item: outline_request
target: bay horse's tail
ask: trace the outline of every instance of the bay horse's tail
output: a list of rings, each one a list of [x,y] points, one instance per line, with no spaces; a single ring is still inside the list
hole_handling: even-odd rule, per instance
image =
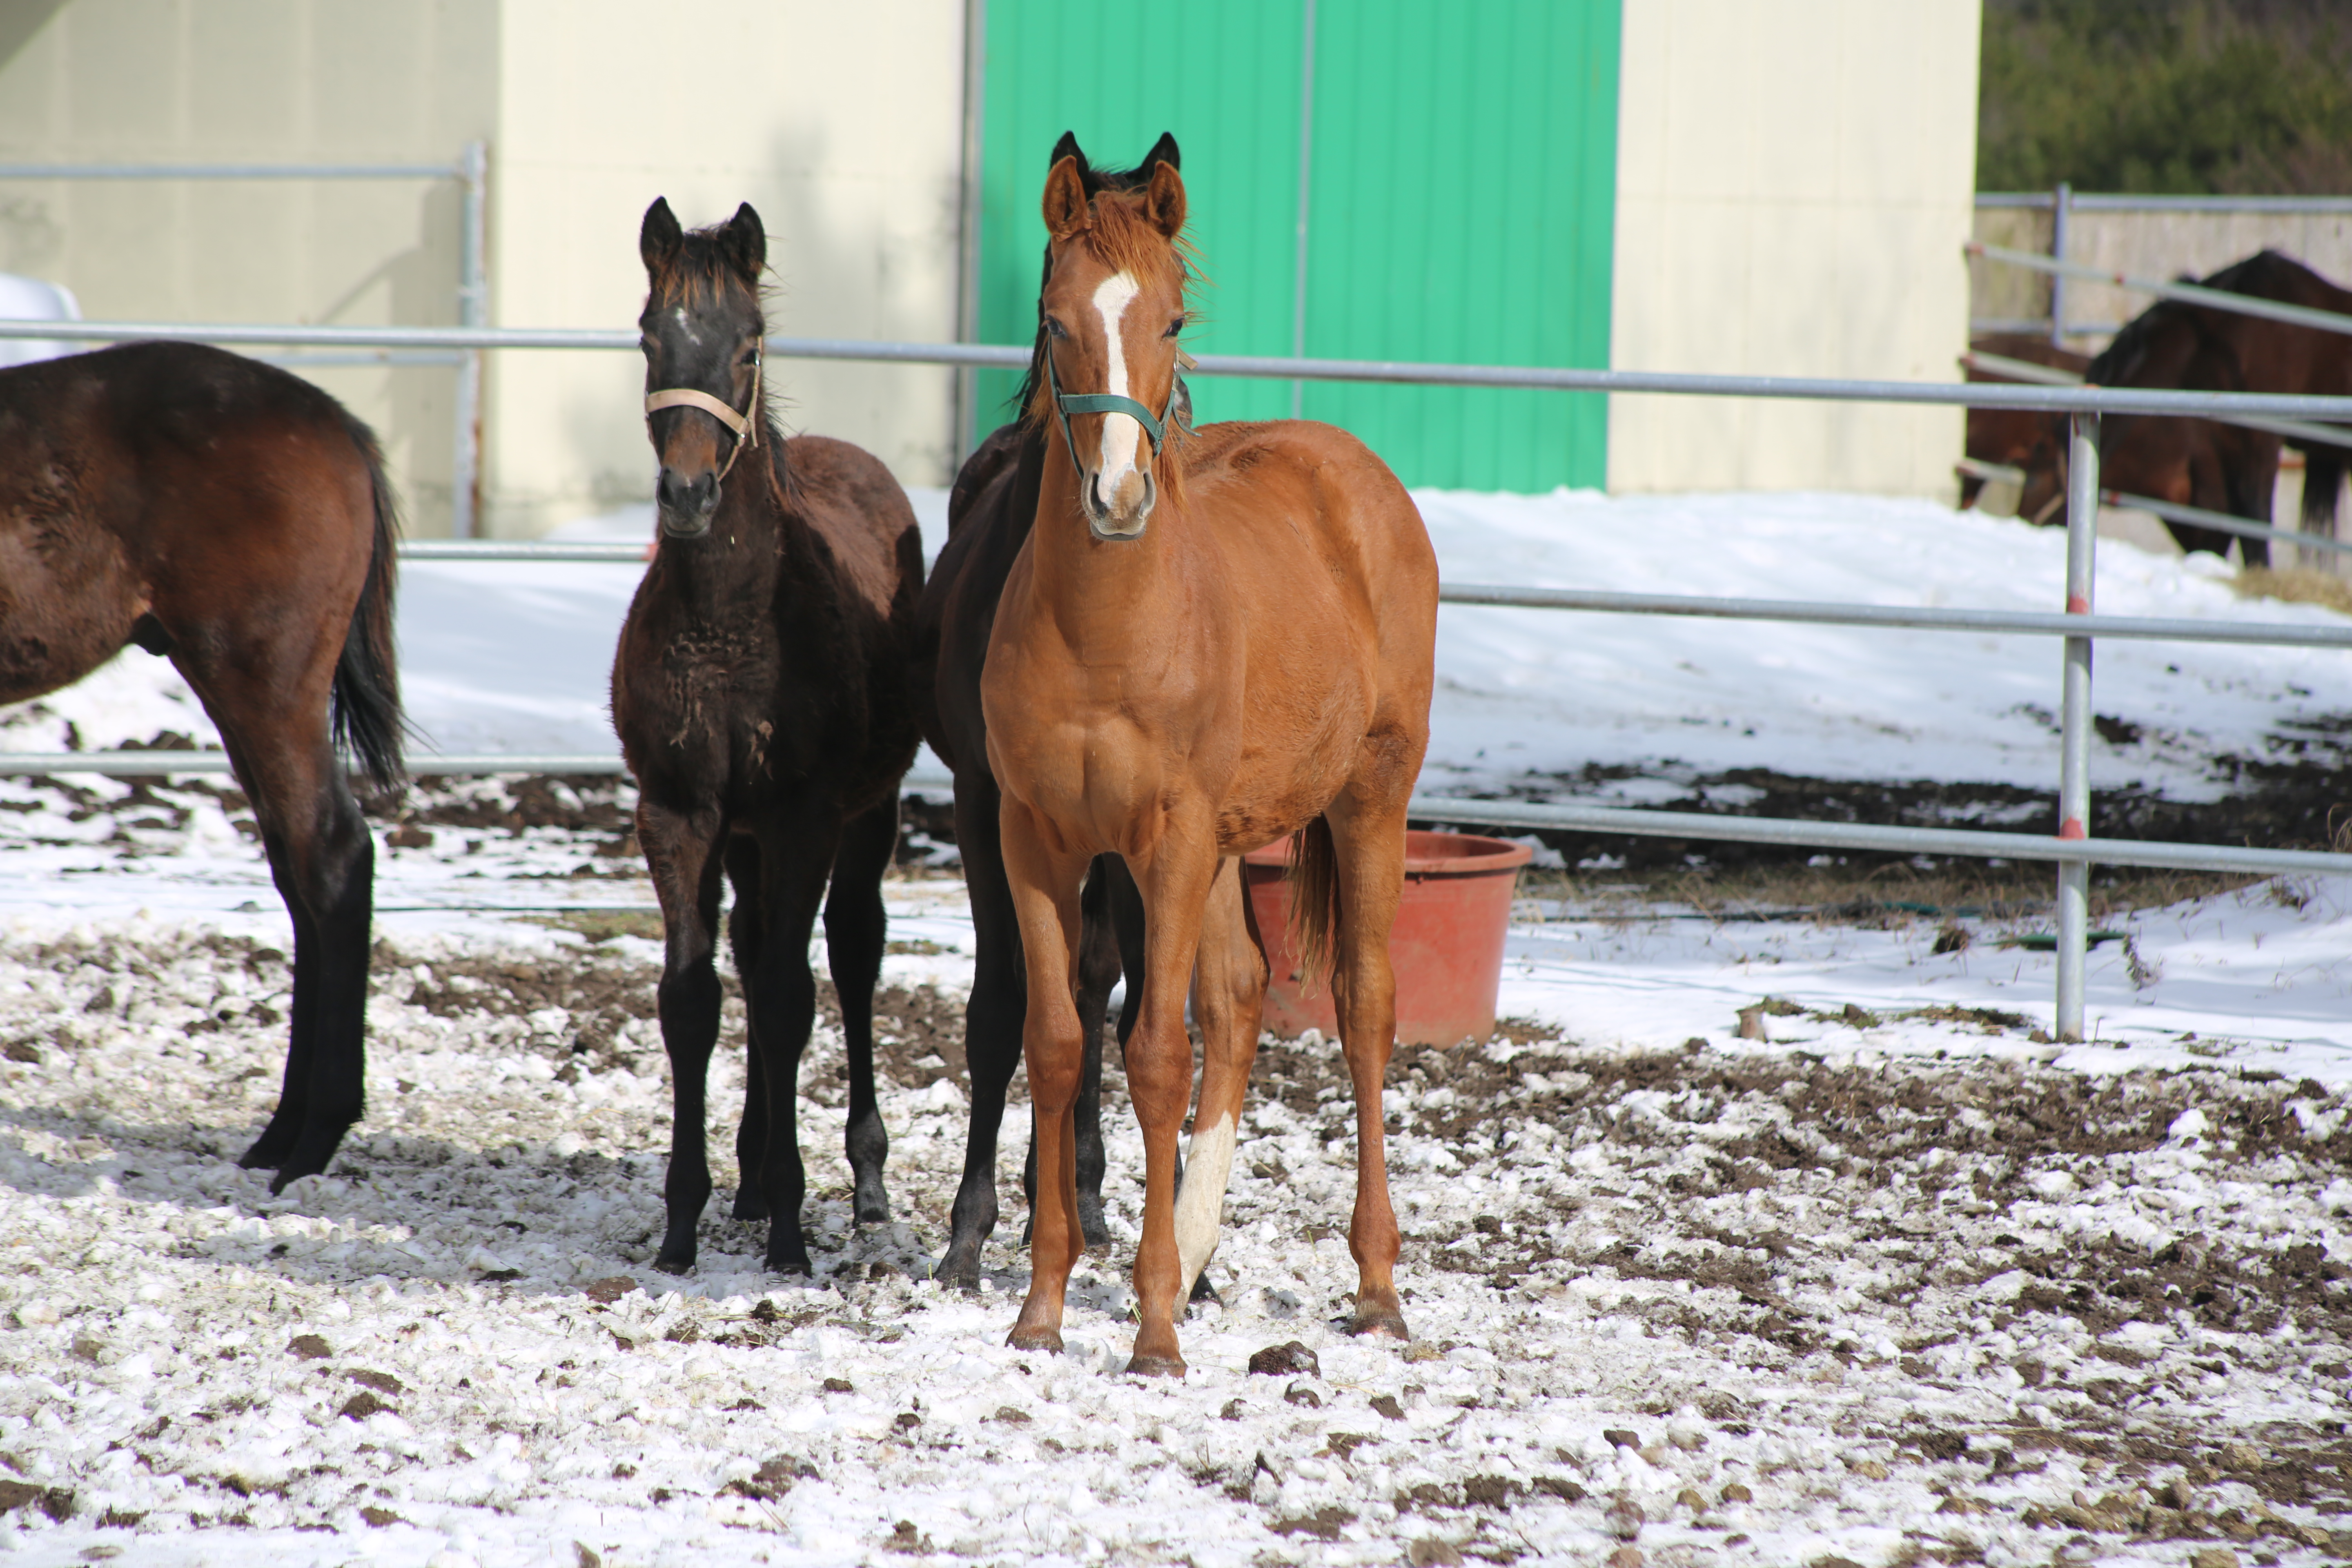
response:
[[[2305,449],[2306,464],[2302,489],[2301,519],[2303,531],[2333,538],[2336,535],[2338,495],[2346,472],[2347,453],[2344,448],[2315,443]]]
[[[396,584],[397,504],[377,440],[367,426],[346,413],[346,428],[367,466],[373,505],[372,554],[364,583],[335,672],[332,686],[331,727],[337,747],[356,757],[364,774],[379,790],[396,791],[405,779],[402,746],[405,726],[402,713],[394,637],[394,616]]]
[[[1288,925],[1291,945],[1299,967],[1299,983],[1303,993],[1310,995],[1328,974],[1336,998],[1342,981],[1332,963],[1340,917],[1337,853],[1328,823],[1319,816],[1294,835],[1286,877],[1290,900]]]

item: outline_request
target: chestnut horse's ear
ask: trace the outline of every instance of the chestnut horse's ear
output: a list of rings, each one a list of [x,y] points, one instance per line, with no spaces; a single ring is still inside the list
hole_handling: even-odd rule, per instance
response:
[[[658,272],[677,256],[682,245],[683,235],[681,226],[663,197],[657,197],[646,212],[641,227],[640,241],[641,258],[649,272]]]
[[[1057,141],[1049,160],[1049,170],[1066,158],[1075,158],[1081,185],[1087,195],[1091,197],[1102,188],[1102,178],[1091,166],[1086,155],[1080,148],[1074,132],[1066,130]]]
[[[1181,155],[1177,142],[1171,132],[1164,132],[1143,159],[1140,166],[1147,169],[1158,163],[1164,163],[1181,170]]]
[[[766,259],[766,244],[763,224],[750,204],[743,202],[722,231],[726,255],[747,279],[756,284]]]
[[[1085,187],[1079,155],[1074,154],[1060,159],[1054,165],[1046,180],[1042,203],[1042,216],[1054,240],[1062,242],[1087,226],[1088,219],[1088,196]]]
[[[1161,161],[1153,164],[1145,199],[1145,216],[1165,237],[1173,239],[1184,224],[1187,207],[1185,190],[1176,165],[1172,162]]]

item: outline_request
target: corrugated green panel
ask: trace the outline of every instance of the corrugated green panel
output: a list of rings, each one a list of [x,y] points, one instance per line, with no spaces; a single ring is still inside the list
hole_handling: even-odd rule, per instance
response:
[[[1406,0],[1333,0],[1318,9],[1307,347],[1314,356],[1601,367],[1608,364],[1620,23],[1619,0],[1490,0],[1436,7]],[[1539,393],[1308,384],[1303,411],[1350,429],[1377,449],[1409,483],[1525,490],[1605,482],[1606,400]]]
[[[1303,0],[1201,0],[1184,6],[1079,5],[1062,0],[996,0],[987,7],[987,59],[983,124],[979,335],[983,342],[1023,344],[1032,341],[1045,233],[1038,210],[1051,149],[1064,130],[1075,131],[1092,163],[1123,168],[1141,157],[1163,130],[1176,134],[1192,205],[1192,230],[1209,284],[1196,295],[1202,321],[1185,338],[1194,353],[1289,353],[1292,344],[1303,26]],[[1287,385],[1218,379],[1193,384],[1198,420],[1281,416],[1290,412]],[[991,372],[980,375],[975,437],[1002,423],[1018,376]]]

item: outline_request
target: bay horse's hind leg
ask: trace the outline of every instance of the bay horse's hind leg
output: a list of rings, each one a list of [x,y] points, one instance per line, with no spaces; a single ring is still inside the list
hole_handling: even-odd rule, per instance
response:
[[[834,866],[824,914],[829,964],[842,1019],[851,1088],[845,1144],[854,1178],[853,1219],[857,1225],[887,1224],[891,1215],[883,1175],[889,1141],[877,1099],[873,1064],[873,998],[886,946],[887,921],[880,884],[888,867],[898,832],[898,801],[894,798],[845,823]]]
[[[767,1104],[764,1087],[763,1059],[747,1008],[745,1099],[736,1141],[739,1184],[730,1216],[740,1221],[756,1222],[770,1218],[765,1197],[755,1174],[761,1167],[766,1141]],[[730,944],[739,977],[749,973],[761,947],[761,915],[762,907],[758,845],[751,837],[738,835],[729,837],[723,858],[727,877],[735,892],[729,920]]]
[[[190,657],[179,665],[219,730],[256,814],[274,881],[288,908],[295,935],[289,1044],[279,1104],[261,1135],[239,1161],[247,1169],[275,1169],[272,1191],[326,1169],[341,1139],[363,1110],[365,1004],[372,912],[373,845],[328,736],[325,668],[332,666],[328,653],[314,701],[292,701],[208,660]],[[293,722],[268,722],[270,716],[300,714]]]
[[[664,915],[665,957],[656,1005],[673,1079],[673,1120],[670,1154],[665,1184],[666,1227],[654,1267],[667,1272],[684,1273],[696,1261],[698,1224],[711,1190],[705,1136],[707,1070],[719,1022],[720,991],[714,961],[724,824],[715,810],[689,815],[642,799],[636,815],[639,838]]]
[[[1356,1310],[1348,1331],[1410,1338],[1392,1275],[1401,1240],[1389,1193],[1381,1096],[1395,1035],[1394,980],[1390,955],[1390,937],[1402,885],[1405,795],[1400,790],[1392,799],[1370,804],[1343,797],[1326,813],[1336,863],[1339,909],[1332,984],[1343,1050],[1353,1088],[1359,1138],[1357,1192],[1349,1240],[1360,1271]]]

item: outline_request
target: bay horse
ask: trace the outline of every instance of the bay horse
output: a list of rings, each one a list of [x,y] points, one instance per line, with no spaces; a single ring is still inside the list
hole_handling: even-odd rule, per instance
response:
[[[2101,385],[2352,395],[2352,336],[2167,299],[2134,318],[2085,369],[2086,380]],[[2147,416],[2105,416],[2101,424],[2101,486],[2270,522],[2282,440],[2277,435],[2208,420]],[[2352,294],[2286,256],[2267,249],[2205,278],[2202,286],[2339,313],[2352,313]],[[2334,537],[2341,483],[2352,452],[2326,443],[2290,440],[2306,458],[2300,521],[2305,531]],[[2052,420],[2050,438],[2029,463],[2020,515],[2053,511],[2063,495],[2063,420]],[[2184,551],[2208,550],[2225,556],[2232,535],[2192,524],[2167,521]],[[2249,564],[2269,564],[2268,541],[2240,539],[2241,558]]]
[[[1328,970],[1357,1109],[1359,1179],[1349,1243],[1360,1270],[1352,1331],[1407,1334],[1392,1273],[1400,1242],[1385,1173],[1381,1087],[1394,1037],[1394,984],[1387,946],[1402,879],[1406,805],[1427,744],[1438,578],[1426,531],[1406,490],[1372,453],[1343,431],[1305,421],[1221,424],[1192,432],[1169,421],[1186,308],[1185,184],[1173,163],[1155,161],[1142,191],[1089,190],[1076,143],[1046,179],[1041,211],[1052,243],[1043,307],[1045,384],[1028,410],[1049,444],[1033,529],[1008,574],[990,639],[982,689],[991,768],[1002,794],[1000,835],[1028,973],[1024,1042],[1039,1153],[1032,1284],[1009,1340],[1018,1348],[1057,1349],[1068,1276],[1085,1244],[1076,1212],[1073,1112],[1084,1040],[1071,979],[1082,933],[1080,881],[1097,855],[1121,857],[1145,904],[1145,973],[1127,1078],[1146,1147],[1145,1218],[1133,1277],[1140,1312],[1131,1373],[1181,1374],[1173,1310],[1212,1248],[1256,1038],[1266,963],[1242,892],[1237,856],[1292,835],[1294,897],[1308,973]],[[1206,1058],[1188,1181],[1176,1191],[1177,1139],[1193,1084],[1184,1004],[1190,980]]]
[[[1981,462],[2030,468],[2052,438],[2053,416],[2032,410],[1969,407],[1966,415],[1964,447],[1965,456]],[[2083,374],[2091,357],[2053,345],[2046,336],[2021,333],[1995,333],[1972,338],[1970,350]],[[1960,476],[1959,506],[1965,510],[1976,504],[1986,480],[1965,472]],[[2007,382],[2008,376],[1970,364],[1965,367],[1965,379],[1970,382]]]
[[[973,1096],[963,1173],[950,1215],[950,1236],[934,1277],[970,1289],[978,1287],[982,1247],[997,1222],[996,1149],[1010,1080],[1022,1055],[1026,971],[999,840],[1001,797],[988,763],[981,677],[1002,589],[1034,521],[1048,445],[1040,427],[1020,416],[986,437],[961,468],[948,500],[950,535],[927,580],[919,617],[922,645],[918,663],[924,738],[953,773],[958,846],[975,928],[975,975],[966,1011],[966,1052]],[[1100,1098],[1108,995],[1123,971],[1129,984],[1117,1030],[1123,1046],[1131,1032],[1143,988],[1142,905],[1122,862],[1105,855],[1090,868],[1082,899],[1084,934],[1076,963],[1076,1003],[1083,1031],[1082,1068],[1075,1108],[1076,1205],[1081,1232],[1090,1248],[1109,1242],[1100,1192],[1107,1167],[1101,1130]],[[1164,133],[1143,163],[1130,171],[1087,170],[1087,189],[1140,189],[1156,162],[1180,162],[1175,138]],[[1044,377],[1045,329],[1034,333],[1032,363],[1013,406],[1024,410]],[[1023,1178],[1034,1215],[1036,1145],[1033,1135]],[[1052,154],[1055,163],[1076,148],[1066,132]]]
[[[373,845],[338,752],[352,754],[369,782],[388,793],[401,784],[403,727],[394,641],[396,503],[373,433],[325,392],[288,372],[204,344],[143,342],[0,370],[0,703],[26,700],[77,681],[130,644],[170,659],[201,701],[252,805],[267,859],[295,930],[289,1054],[277,1110],[239,1163],[274,1172],[271,1191],[324,1171],[363,1109],[365,1005],[372,920]]]
[[[657,1011],[673,1076],[674,1116],[658,1269],[683,1273],[696,1260],[698,1222],[711,1192],[705,1142],[707,1070],[720,1017],[715,950],[721,874],[735,889],[729,935],[747,1005],[747,1090],[736,1146],[741,1173],[733,1217],[770,1221],[766,1267],[805,1274],[810,1260],[799,1217],[806,1183],[797,1136],[797,1070],[814,1026],[815,990],[807,953],[820,903],[847,1050],[850,1094],[846,1136],[856,1223],[884,1223],[890,1216],[883,1171],[888,1145],[874,1089],[872,1002],[887,937],[880,886],[897,838],[899,782],[918,746],[911,682],[915,608],[924,576],[919,527],[905,494],[878,459],[845,441],[779,434],[762,392],[764,227],[748,203],[723,225],[685,233],[665,200],[656,199],[643,218],[639,249],[650,284],[642,317],[648,436],[659,458],[657,547],[623,625],[611,680],[614,723],[640,794],[635,825],[664,916],[665,956]]]

